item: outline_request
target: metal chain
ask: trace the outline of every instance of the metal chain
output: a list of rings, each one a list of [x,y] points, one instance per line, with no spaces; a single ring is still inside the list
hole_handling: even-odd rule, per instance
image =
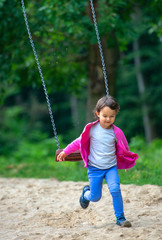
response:
[[[47,90],[44,79],[41,68],[37,55],[34,44],[31,33],[28,22],[25,8],[24,2],[25,1],[21,0],[21,3],[23,11],[24,18],[28,34],[30,42],[35,58],[39,72],[41,79],[45,95],[48,107],[49,112],[52,125],[53,129],[54,136],[56,141],[57,147],[59,149],[60,149],[60,145],[58,140],[56,128],[53,116],[51,107],[48,95]]]
[[[50,103],[48,95],[47,90],[44,79],[39,61],[37,55],[32,37],[28,22],[25,7],[24,2],[25,1],[21,0],[21,3],[23,11],[24,18],[28,34],[30,42],[35,58],[39,72],[41,79],[45,95],[48,107],[49,112],[52,125],[55,139],[56,140],[57,148],[60,149],[60,145],[58,140],[56,128],[54,120]],[[106,71],[104,59],[101,42],[98,30],[95,11],[93,4],[93,0],[90,0],[90,2],[92,13],[95,29],[98,42],[98,43],[101,59],[102,64],[104,79],[106,91],[106,94],[109,95],[108,83]]]
[[[96,33],[97,39],[98,41],[98,45],[100,53],[102,65],[104,78],[105,86],[106,90],[106,94],[108,97],[109,93],[108,82],[107,77],[105,65],[103,53],[102,48],[101,42],[98,30],[97,24],[95,11],[93,3],[93,0],[90,0],[90,4],[92,12],[93,19]]]

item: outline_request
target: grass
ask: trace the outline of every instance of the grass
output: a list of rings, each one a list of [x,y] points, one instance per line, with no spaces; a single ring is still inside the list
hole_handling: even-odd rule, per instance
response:
[[[65,162],[59,163],[55,162],[55,153],[56,149],[54,139],[48,139],[46,140],[41,140],[40,142],[22,141],[13,152],[6,154],[0,155],[0,177],[6,177],[35,178],[55,178],[61,181],[88,181],[87,174],[87,169],[85,169],[82,162]],[[139,154],[139,158],[135,167],[126,172],[123,170],[119,170],[120,180],[122,184],[134,184],[138,185],[149,184],[161,185],[162,183],[161,173],[162,145],[162,139],[155,140],[147,146],[142,138],[137,137],[131,140],[130,146],[130,150]],[[65,146],[62,144],[63,148]]]

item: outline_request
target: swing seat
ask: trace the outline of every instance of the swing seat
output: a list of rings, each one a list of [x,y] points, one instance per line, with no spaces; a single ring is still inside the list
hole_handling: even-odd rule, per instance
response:
[[[68,155],[65,159],[65,161],[74,161],[72,162],[77,161],[81,161],[82,159],[81,155],[80,150],[78,150]],[[55,158],[56,162],[58,162],[57,159],[57,155],[58,157],[59,153],[63,151],[63,149],[58,149],[59,150],[56,150]]]

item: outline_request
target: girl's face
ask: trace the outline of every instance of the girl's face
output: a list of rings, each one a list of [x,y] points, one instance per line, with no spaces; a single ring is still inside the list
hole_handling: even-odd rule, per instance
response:
[[[112,127],[110,126],[114,123],[116,116],[116,110],[113,110],[108,107],[103,107],[105,108],[102,108],[100,112],[96,112],[97,117],[98,116],[100,123],[101,127],[106,128],[104,129],[108,129]]]

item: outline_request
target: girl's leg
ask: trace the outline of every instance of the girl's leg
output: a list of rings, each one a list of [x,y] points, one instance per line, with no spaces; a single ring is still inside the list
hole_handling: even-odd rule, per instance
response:
[[[120,187],[120,183],[118,173],[117,167],[115,166],[107,170],[106,175],[105,173],[105,178],[110,192],[112,197],[114,210],[115,214],[116,217],[119,218],[124,217],[123,202]]]
[[[90,189],[90,191],[86,191],[84,195],[84,197],[85,199],[90,201],[95,202],[99,201],[102,195],[102,186],[104,175],[104,171],[94,167],[89,166],[88,169],[88,174]]]

